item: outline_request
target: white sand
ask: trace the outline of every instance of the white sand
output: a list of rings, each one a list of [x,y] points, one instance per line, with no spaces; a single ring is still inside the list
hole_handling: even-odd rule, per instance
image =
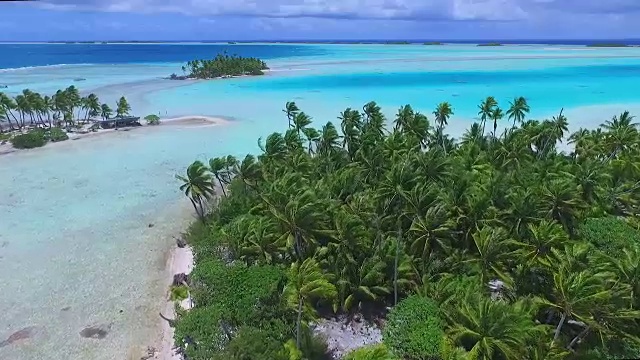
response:
[[[58,142],[51,142],[42,147],[38,148],[25,150],[15,149],[8,141],[4,144],[0,144],[0,155],[8,154],[18,151],[39,151],[52,148],[54,146],[69,146],[69,141],[75,141],[87,138],[91,138],[99,136],[105,136],[111,134],[110,136],[121,135],[129,131],[150,130],[159,126],[196,127],[204,127],[226,125],[230,123],[227,119],[216,117],[193,115],[168,118],[161,118],[161,124],[156,126],[147,125],[145,120],[141,120],[142,126],[121,128],[117,130],[111,129],[100,129],[94,132],[82,133],[68,133],[69,140]]]
[[[382,336],[381,329],[375,324],[366,322],[363,318],[358,321],[348,321],[346,317],[341,316],[336,319],[324,319],[318,322],[314,328],[314,333],[326,337],[328,347],[332,353],[334,359],[340,359],[346,354],[358,348],[369,345],[377,344],[382,342]]]

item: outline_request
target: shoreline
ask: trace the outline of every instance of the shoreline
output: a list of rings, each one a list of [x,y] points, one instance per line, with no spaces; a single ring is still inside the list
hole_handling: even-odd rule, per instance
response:
[[[193,251],[189,245],[181,248],[174,244],[169,251],[169,258],[166,265],[168,276],[164,284],[166,287],[165,294],[165,298],[163,299],[162,314],[168,318],[175,319],[176,315],[175,310],[176,302],[170,300],[168,296],[168,292],[172,283],[174,275],[179,273],[190,274],[195,264]],[[174,351],[175,344],[174,335],[174,330],[167,321],[160,319],[161,323],[161,337],[159,343],[154,344],[155,353],[153,358],[160,360],[182,360],[182,357]]]
[[[17,149],[12,146],[10,142],[0,145],[0,156],[19,153],[32,153],[61,146],[70,142],[85,139],[120,134],[142,129],[152,129],[167,126],[184,128],[220,126],[230,124],[230,121],[221,117],[217,117],[200,115],[187,115],[183,116],[164,118],[160,119],[161,123],[157,125],[142,124],[141,126],[121,128],[117,130],[113,129],[101,129],[94,132],[90,132],[81,134],[77,133],[68,133],[69,139],[64,141],[54,142],[49,142],[41,147],[29,149]]]

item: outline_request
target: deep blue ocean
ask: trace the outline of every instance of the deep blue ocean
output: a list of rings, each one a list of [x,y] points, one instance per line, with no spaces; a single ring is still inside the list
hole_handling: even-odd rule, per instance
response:
[[[67,64],[102,64],[145,63],[162,63],[185,62],[195,59],[212,58],[217,54],[225,51],[230,54],[256,57],[267,60],[284,57],[307,56],[320,56],[324,54],[321,47],[288,44],[279,46],[268,46],[257,44],[230,45],[222,44],[168,44],[19,44],[0,44],[0,69]]]
[[[325,55],[325,50],[319,46],[309,46],[299,43],[283,41],[278,41],[279,46],[265,46],[265,44],[213,44],[204,42],[196,44],[186,44],[174,42],[146,44],[142,43],[133,45],[129,44],[71,43],[48,44],[40,43],[0,43],[0,69],[67,64],[111,64],[134,63],[163,63],[184,62],[195,59],[210,58],[223,51],[243,56],[252,56],[267,60],[288,57],[296,57],[319,56]],[[640,45],[640,39],[625,39],[621,40],[496,40],[502,44],[570,45],[583,46],[595,43],[622,43],[630,45]],[[338,43],[342,44],[365,43],[384,43],[390,41],[374,40],[340,41],[332,40],[314,41],[314,43]],[[473,44],[489,42],[480,40],[459,40],[453,41],[447,40],[443,43],[460,44]],[[411,43],[422,43],[433,40],[412,40]]]

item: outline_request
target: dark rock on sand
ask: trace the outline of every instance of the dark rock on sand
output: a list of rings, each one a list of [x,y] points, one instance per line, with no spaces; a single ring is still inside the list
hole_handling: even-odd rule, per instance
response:
[[[12,334],[6,339],[0,342],[0,348],[5,347],[17,342],[29,339],[35,334],[36,327],[30,326],[17,331]]]
[[[102,325],[97,325],[99,326],[94,326],[88,327],[80,331],[80,335],[84,338],[103,339],[108,335],[110,328],[110,326]]]
[[[189,282],[189,278],[187,274],[183,273],[174,274],[172,286],[178,286],[182,285],[190,283]]]
[[[187,246],[185,239],[184,241],[184,237],[180,237],[180,238],[175,237],[177,246],[179,248],[183,248]]]

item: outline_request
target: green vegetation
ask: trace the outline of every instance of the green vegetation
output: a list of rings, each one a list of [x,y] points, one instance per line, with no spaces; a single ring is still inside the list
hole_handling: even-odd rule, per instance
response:
[[[330,121],[314,128],[311,118],[290,101],[283,110],[290,128],[260,141],[261,153],[239,159],[229,156],[191,164],[181,179],[181,189],[191,201],[201,220],[192,227],[187,238],[198,259],[190,286],[196,307],[177,318],[176,342],[185,349],[190,359],[325,359],[326,344],[310,330],[317,319],[337,314],[375,320],[386,316],[383,344],[349,353],[347,359],[383,359],[390,354],[404,359],[559,360],[633,358],[640,357],[640,250],[637,218],[640,212],[640,131],[627,111],[592,130],[582,129],[568,136],[568,121],[562,112],[550,120],[528,120],[529,106],[524,98],[515,98],[503,112],[494,97],[487,97],[478,107],[478,120],[457,140],[445,133],[454,110],[448,102],[437,105],[432,121],[407,105],[400,108],[390,124],[374,101],[359,110],[347,109],[340,113],[336,125]],[[573,147],[570,153],[559,152],[558,146],[567,136]],[[508,121],[507,130],[498,133],[498,122]]]
[[[264,75],[263,71],[268,69],[266,63],[260,59],[235,55],[230,56],[225,53],[217,55],[213,60],[196,60],[190,61],[181,69],[187,74],[186,78],[206,79],[210,79],[223,77],[249,75]],[[180,77],[170,77],[177,80]]]
[[[8,130],[6,134],[0,134],[0,140],[9,138],[14,147],[23,149],[37,147],[45,145],[47,141],[57,142],[69,139],[67,132],[75,131],[99,116],[106,120],[110,118],[113,112],[107,104],[101,104],[98,97],[94,94],[90,94],[85,97],[81,97],[78,90],[74,85],[63,90],[59,90],[51,96],[45,96],[27,89],[13,98],[0,91],[0,128]],[[131,109],[125,98],[121,97],[117,105],[117,114],[121,117],[126,116]]]
[[[10,139],[11,144],[18,149],[28,149],[32,148],[41,147],[45,145],[47,141],[44,131],[37,129],[36,130],[32,130],[27,133],[17,135]]]
[[[148,125],[159,125],[160,123],[160,118],[158,115],[152,114],[151,115],[147,115],[144,119],[146,120]]]
[[[187,287],[183,285],[179,285],[181,286],[172,286],[170,289],[170,300],[173,301],[181,301],[187,299],[189,295],[189,291]]]
[[[389,313],[384,331],[384,342],[392,353],[403,359],[436,359],[440,356],[442,339],[444,334],[437,304],[430,298],[414,295],[399,302]]]
[[[495,42],[490,42],[492,43],[485,43],[477,44],[477,46],[484,47],[499,46],[503,46],[503,44]]]
[[[69,137],[66,132],[59,128],[51,128],[45,133],[46,137],[49,141],[54,142],[64,141],[69,139]]]
[[[444,45],[444,43],[440,42],[426,42],[422,45]]]
[[[344,360],[396,360],[397,358],[392,355],[389,351],[384,344],[376,344],[378,345],[367,346],[357,349],[347,354],[344,358]]]
[[[588,47],[628,47],[631,45],[620,43],[593,43],[595,44],[591,44],[585,45]]]
[[[634,244],[640,246],[640,232],[621,219],[613,217],[605,217],[601,218],[592,218],[588,219],[580,226],[579,231],[582,238],[587,242],[595,246],[595,247],[609,256],[618,257],[623,255],[625,249]]]
[[[388,45],[408,45],[412,43],[408,41],[388,41],[384,43]]]

